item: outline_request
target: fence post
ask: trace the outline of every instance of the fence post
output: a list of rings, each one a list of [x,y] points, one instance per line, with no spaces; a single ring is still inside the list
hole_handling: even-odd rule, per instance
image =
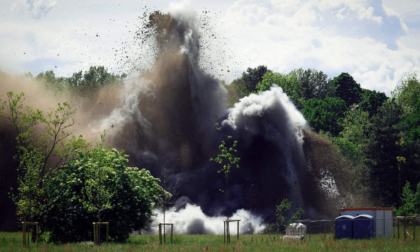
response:
[[[173,242],[173,223],[171,226],[171,245]]]
[[[26,232],[25,228],[26,228],[25,222],[22,222],[23,230],[23,244],[25,248],[26,246]]]

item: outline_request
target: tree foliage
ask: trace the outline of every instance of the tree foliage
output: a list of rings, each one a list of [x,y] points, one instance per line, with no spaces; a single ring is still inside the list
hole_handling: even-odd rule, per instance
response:
[[[292,99],[294,103],[297,108],[302,108],[303,101],[302,97],[302,93],[300,88],[297,74],[293,72],[289,74],[284,75],[280,73],[268,72],[263,76],[261,83],[260,81],[257,85],[257,90],[260,92],[265,91],[270,89],[272,85],[276,85],[281,87],[288,97]]]
[[[276,221],[275,225],[277,228],[277,232],[281,232],[285,228],[291,223],[293,223],[300,218],[300,216],[305,213],[304,212],[301,208],[298,208],[294,214],[286,221],[286,213],[290,210],[292,206],[292,202],[287,199],[283,199],[281,203],[280,204],[276,206]]]
[[[271,71],[265,66],[259,66],[255,68],[248,68],[246,72],[243,72],[241,77],[235,80],[229,85],[227,85],[229,106],[232,107],[235,103],[239,101],[240,98],[247,96],[252,93],[257,91],[257,84],[262,81],[264,74]]]
[[[342,129],[342,121],[344,117],[345,113],[348,109],[345,103],[342,99],[328,97],[324,100],[316,99],[311,99],[305,102],[302,112],[311,127],[317,131],[329,132],[336,137]]]
[[[68,142],[67,140],[72,134],[69,128],[74,125],[74,120],[72,120],[75,110],[66,102],[58,104],[57,108],[51,110],[46,113],[40,110],[32,108],[28,106],[24,106],[24,93],[16,94],[12,92],[7,92],[7,100],[1,103],[0,114],[16,131],[16,142],[17,154],[14,158],[19,161],[19,165],[18,186],[17,190],[12,191],[11,196],[17,206],[17,213],[23,220],[30,221],[35,221],[40,219],[45,206],[45,197],[43,184],[51,171],[71,157],[68,153],[69,150],[86,148],[87,144],[80,138],[71,137]]]
[[[224,140],[219,146],[219,154],[214,158],[210,158],[210,160],[215,162],[221,166],[221,169],[216,172],[223,173],[225,178],[225,190],[219,190],[225,193],[226,201],[226,208],[229,214],[229,187],[229,177],[231,172],[231,168],[234,167],[239,168],[239,164],[240,158],[235,156],[235,154],[237,151],[237,140],[234,140],[230,148]],[[216,123],[217,130],[222,131],[218,123]],[[228,136],[228,140],[232,138],[231,136]]]
[[[369,133],[369,140],[366,151],[366,162],[371,171],[371,184],[374,196],[374,198],[386,205],[399,205],[399,197],[398,178],[399,174],[397,156],[404,156],[403,151],[403,146],[396,144],[400,139],[400,131],[397,125],[402,121],[403,111],[402,107],[393,100],[385,103],[382,107],[379,108],[376,115],[372,117],[370,130]]]
[[[79,97],[89,96],[98,91],[101,87],[108,86],[116,84],[121,83],[126,76],[125,74],[119,75],[110,72],[103,66],[91,66],[87,72],[80,71],[73,73],[71,77],[56,77],[54,72],[52,70],[44,72],[38,74],[35,79],[41,82],[49,89],[55,92],[69,92]],[[31,75],[26,75],[29,77]]]
[[[347,73],[341,73],[340,75],[336,77],[331,81],[331,85],[333,86],[334,90],[334,96],[340,98],[345,101],[345,102],[348,107],[354,104],[358,104],[360,102],[361,98],[362,90],[359,84],[354,80],[352,76]]]
[[[406,74],[406,78],[402,80],[401,84],[397,85],[395,89],[390,93],[392,93],[392,97],[396,99],[397,103],[402,106],[407,113],[410,113],[415,110],[416,105],[420,99],[420,81],[417,77],[417,73]]]
[[[110,225],[110,238],[115,241],[124,242],[133,230],[144,228],[149,224],[153,209],[160,199],[159,198],[163,190],[159,184],[159,179],[153,177],[148,170],[131,167],[127,167],[128,157],[123,151],[118,151],[109,147],[103,149],[100,144],[95,149],[80,152],[77,160],[71,161],[62,166],[46,184],[46,193],[49,200],[47,209],[45,213],[45,228],[51,232],[50,239],[55,242],[70,242],[92,240],[92,222],[98,221],[98,211],[100,211],[100,217],[102,221],[108,221]]]
[[[372,90],[364,89],[362,94],[361,97],[361,102],[359,103],[359,107],[360,109],[369,113],[369,117],[371,117],[376,114],[378,108],[382,106],[383,104],[387,99],[385,93]]]
[[[398,215],[403,216],[414,216],[412,215],[418,216],[420,213],[420,183],[417,184],[417,190],[415,191],[411,189],[411,183],[407,181],[403,189],[402,195],[401,196],[401,200],[402,204],[400,208],[398,208],[397,213]]]
[[[299,87],[301,94],[302,99],[306,101],[307,100],[315,98],[316,99],[324,99],[328,96],[331,96],[332,86],[328,80],[326,75],[322,71],[318,71],[314,69],[308,69],[304,70],[301,68],[293,71],[288,75],[296,75],[299,83]]]

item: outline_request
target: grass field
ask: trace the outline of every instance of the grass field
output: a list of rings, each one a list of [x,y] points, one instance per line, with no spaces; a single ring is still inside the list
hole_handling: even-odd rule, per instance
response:
[[[82,243],[60,244],[48,244],[41,241],[38,247],[34,244],[30,244],[29,249],[22,246],[22,233],[0,233],[0,251],[62,251],[66,252],[97,251],[125,251],[129,252],[150,251],[176,251],[180,252],[197,251],[282,251],[286,252],[299,251],[366,251],[370,252],[377,251],[385,252],[414,251],[420,251],[420,240],[415,240],[398,241],[396,238],[388,239],[356,240],[333,240],[332,235],[328,235],[326,239],[321,235],[311,235],[306,241],[298,241],[292,242],[279,240],[280,236],[258,235],[242,235],[237,243],[233,236],[231,245],[223,244],[223,236],[207,235],[184,235],[174,236],[174,244],[168,244],[160,245],[159,240],[157,235],[137,235],[131,236],[127,243],[121,244],[114,244],[95,246],[90,242]]]

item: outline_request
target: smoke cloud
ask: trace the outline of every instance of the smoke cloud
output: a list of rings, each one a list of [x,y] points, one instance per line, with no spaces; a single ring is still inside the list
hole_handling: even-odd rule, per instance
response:
[[[240,233],[259,233],[265,228],[264,223],[273,222],[275,215],[275,207],[286,197],[294,203],[289,215],[299,206],[305,210],[305,218],[315,218],[330,215],[335,211],[325,211],[325,206],[341,193],[332,194],[322,187],[323,175],[314,176],[317,166],[314,162],[309,167],[307,151],[315,150],[308,144],[304,153],[304,143],[313,141],[314,137],[304,129],[307,125],[304,118],[280,87],[273,87],[269,90],[243,98],[232,109],[227,109],[226,89],[207,69],[213,69],[203,51],[208,50],[208,34],[203,33],[207,21],[178,6],[170,14],[152,13],[140,28],[138,41],[153,51],[153,64],[145,71],[132,73],[122,86],[106,87],[93,97],[75,97],[55,94],[47,90],[41,85],[27,85],[25,81],[18,80],[19,85],[10,84],[0,85],[0,95],[3,100],[6,91],[22,89],[27,95],[29,105],[39,108],[53,107],[60,101],[69,100],[78,110],[74,132],[83,135],[89,140],[97,141],[103,132],[107,130],[107,142],[114,147],[125,150],[130,156],[130,165],[150,170],[154,176],[159,176],[164,168],[170,180],[177,181],[184,205],[166,215],[166,220],[175,224],[177,234],[222,234],[222,220],[229,216],[235,219],[241,219]],[[233,168],[229,182],[229,210],[225,204],[225,195],[218,189],[224,189],[224,176],[216,172],[222,167],[208,160],[218,154],[218,146],[224,139],[228,145],[237,139],[238,143],[237,156],[241,158],[239,169]],[[328,182],[335,185],[334,174],[328,173]],[[153,219],[154,224],[162,219],[162,213],[156,210],[158,216]],[[217,131],[214,125],[218,121],[222,126],[222,132]],[[2,129],[0,136],[10,136],[7,130]],[[0,81],[14,83],[5,77],[0,77]],[[152,231],[156,232],[156,226],[152,225]]]

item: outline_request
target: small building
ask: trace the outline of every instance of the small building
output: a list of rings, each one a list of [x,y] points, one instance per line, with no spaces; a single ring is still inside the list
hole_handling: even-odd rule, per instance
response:
[[[370,208],[344,208],[340,210],[340,215],[349,215],[355,217],[362,215],[369,215],[373,217],[373,227],[372,231],[373,233],[373,237],[380,238],[391,238],[393,234],[393,219],[392,214],[393,208],[382,208],[372,207]]]
[[[338,239],[352,239],[353,235],[353,221],[354,217],[349,215],[344,215],[337,217],[335,220],[335,238]]]

